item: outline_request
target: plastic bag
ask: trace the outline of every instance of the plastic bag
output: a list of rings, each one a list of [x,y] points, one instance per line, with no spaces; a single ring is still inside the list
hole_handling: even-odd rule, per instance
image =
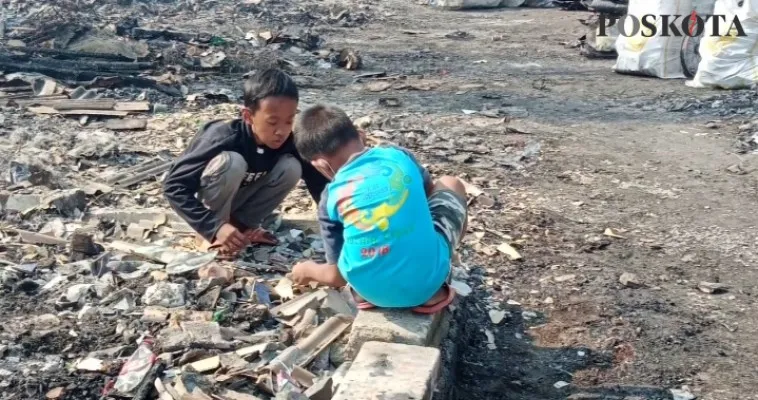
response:
[[[123,366],[115,383],[114,388],[119,392],[123,394],[127,394],[138,388],[147,375],[150,370],[157,359],[152,350],[153,343],[154,341],[152,337],[145,337],[137,349]]]
[[[663,29],[663,20],[662,15],[677,15],[686,16],[691,14],[693,10],[701,15],[710,14],[714,1],[710,0],[630,0],[627,14],[635,16],[640,21],[644,15],[656,15],[656,34],[651,36],[652,30],[642,25],[633,36],[619,35],[615,44],[618,57],[616,63],[613,68],[615,72],[622,73],[654,76],[661,78],[685,78],[681,62],[681,52],[684,36],[661,36]],[[629,18],[619,22],[625,24],[626,32],[632,32],[633,22]]]
[[[699,44],[699,52],[701,59],[695,76],[692,81],[687,82],[687,86],[694,87],[714,87],[728,89],[733,89],[749,87],[758,83],[758,0],[744,0],[741,7],[738,0],[718,0],[714,8],[714,15],[725,15],[726,21],[722,20],[719,26],[719,35],[715,35],[708,29],[704,30],[704,35]],[[746,36],[737,36],[737,29],[732,24],[734,17],[738,18]]]

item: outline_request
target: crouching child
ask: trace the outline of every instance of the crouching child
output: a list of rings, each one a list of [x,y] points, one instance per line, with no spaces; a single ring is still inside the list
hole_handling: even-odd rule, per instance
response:
[[[312,281],[338,288],[349,285],[360,309],[377,307],[390,308],[411,308],[418,313],[435,313],[451,303],[456,293],[449,285],[451,274],[451,259],[466,229],[467,207],[465,188],[459,178],[444,176],[434,181],[427,169],[421,166],[411,152],[403,148],[389,145],[365,147],[363,136],[344,112],[334,107],[317,105],[302,112],[296,120],[294,130],[295,144],[300,155],[330,180],[320,197],[318,216],[326,253],[326,265],[307,260],[293,267],[292,276],[295,283],[306,284]]]
[[[244,83],[244,107],[239,118],[231,120],[217,120],[206,123],[193,139],[186,150],[173,164],[164,182],[164,194],[172,208],[197,232],[201,247],[217,250],[222,258],[233,258],[248,245],[253,243],[276,244],[276,237],[258,226],[283,200],[302,178],[316,202],[328,180],[297,154],[291,133],[299,98],[298,90],[293,80],[281,70],[272,69],[260,72]]]

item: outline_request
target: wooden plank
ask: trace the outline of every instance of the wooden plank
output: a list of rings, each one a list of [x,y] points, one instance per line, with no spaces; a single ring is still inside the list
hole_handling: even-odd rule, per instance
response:
[[[27,109],[37,114],[48,115],[80,115],[103,116],[123,117],[128,115],[130,113],[126,111],[102,110],[90,110],[86,109],[76,110],[57,110],[51,107],[43,106],[37,107],[30,107]]]
[[[36,244],[61,245],[65,245],[69,243],[65,240],[51,236],[28,231],[16,229],[16,231],[25,243]]]
[[[69,100],[64,100],[51,106],[59,111],[68,110],[113,110],[116,103],[116,101],[112,99],[90,99],[78,100],[73,99]]]
[[[111,110],[116,101],[110,99],[94,100],[76,100],[68,99],[64,94],[57,97],[50,96],[46,97],[39,97],[19,99],[12,101],[19,106],[24,107],[35,106],[33,105],[50,107],[57,110],[84,109]]]
[[[55,95],[51,96],[43,96],[39,97],[25,96],[10,96],[5,99],[12,101],[12,103],[20,107],[36,106],[51,106],[57,102],[62,100],[66,100],[69,98],[65,95]]]
[[[28,110],[38,114],[46,115],[47,114],[57,114],[60,112],[49,106],[38,106],[36,107],[29,107]]]
[[[101,116],[105,116],[122,117],[126,116],[130,113],[126,111],[104,110],[90,110],[84,109],[82,110],[60,110],[59,113],[63,115],[80,115]]]
[[[105,124],[105,128],[113,130],[141,130],[146,128],[147,124],[147,119],[109,119]]]
[[[139,101],[137,102],[117,102],[114,107],[114,110],[121,111],[150,111],[150,103],[146,101]]]

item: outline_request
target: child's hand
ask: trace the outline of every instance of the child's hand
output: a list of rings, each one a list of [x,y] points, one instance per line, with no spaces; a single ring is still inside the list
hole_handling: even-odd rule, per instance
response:
[[[332,264],[320,264],[309,260],[297,264],[293,267],[290,279],[295,283],[301,285],[306,285],[312,282],[316,282],[320,284],[336,288],[340,288],[348,284],[343,278],[340,273],[337,266]]]
[[[310,283],[311,279],[311,272],[314,266],[314,261],[305,261],[294,265],[291,274],[291,280],[295,283],[299,285],[306,285]]]
[[[250,244],[249,240],[237,228],[228,223],[222,225],[216,234],[216,243],[225,246],[235,252],[243,249]]]

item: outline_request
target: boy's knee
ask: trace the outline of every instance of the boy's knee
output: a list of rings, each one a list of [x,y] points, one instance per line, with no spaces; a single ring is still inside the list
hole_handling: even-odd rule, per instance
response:
[[[452,190],[460,195],[464,200],[466,197],[466,191],[465,186],[462,181],[458,178],[453,176],[443,176],[437,179],[436,188]]]
[[[210,160],[203,172],[201,179],[210,184],[221,179],[225,182],[233,185],[241,183],[247,172],[247,164],[243,156],[236,152],[225,151]]]
[[[288,154],[281,157],[278,161],[272,172],[275,175],[272,180],[271,184],[275,186],[290,187],[295,187],[301,178],[302,174],[302,167],[300,162],[293,156]]]

